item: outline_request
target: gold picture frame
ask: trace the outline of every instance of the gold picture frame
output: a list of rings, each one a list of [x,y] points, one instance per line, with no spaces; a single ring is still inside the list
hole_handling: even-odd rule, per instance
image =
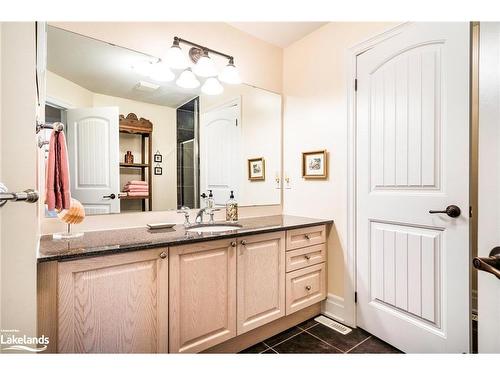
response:
[[[328,179],[328,154],[327,150],[320,150],[318,151],[310,151],[302,153],[302,177],[305,179]]]
[[[262,157],[258,158],[256,158],[248,159],[248,180],[253,181],[261,181],[265,180],[265,159]]]

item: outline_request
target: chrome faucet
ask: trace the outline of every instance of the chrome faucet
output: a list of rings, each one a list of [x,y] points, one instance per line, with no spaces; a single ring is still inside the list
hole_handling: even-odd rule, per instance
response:
[[[203,224],[203,214],[206,213],[210,216],[210,218],[208,224],[214,224],[214,214],[215,212],[221,210],[219,209],[212,208],[204,207],[206,208],[201,208],[198,212],[195,219],[195,223],[199,224]]]
[[[183,213],[185,217],[184,227],[188,227],[191,225],[190,220],[190,214],[189,212],[190,208],[186,206],[182,206],[178,211],[177,209],[177,213]]]

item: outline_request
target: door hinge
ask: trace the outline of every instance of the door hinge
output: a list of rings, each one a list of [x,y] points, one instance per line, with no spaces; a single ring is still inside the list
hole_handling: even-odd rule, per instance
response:
[[[354,295],[354,302],[357,303],[357,292],[355,292]]]
[[[357,91],[358,86],[358,82],[357,77],[354,82],[354,90]]]
[[[235,119],[235,125],[237,128],[238,124],[238,119]]]
[[[473,211],[472,206],[469,206],[469,218],[472,218],[473,216]]]

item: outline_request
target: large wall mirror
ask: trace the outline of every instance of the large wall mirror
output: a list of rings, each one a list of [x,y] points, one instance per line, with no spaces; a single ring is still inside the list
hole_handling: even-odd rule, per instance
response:
[[[161,72],[144,71],[143,66],[158,62],[157,58],[48,25],[47,34],[46,122],[64,122],[70,169],[71,195],[83,204],[87,215],[168,210],[187,206],[191,208],[204,207],[204,195],[212,191],[216,205],[224,205],[233,190],[238,203],[243,206],[280,204],[281,146],[281,95],[244,84],[223,85],[223,93],[206,95],[199,88],[191,89],[181,88],[173,81],[165,82]],[[50,137],[50,130],[46,130],[44,136]]]

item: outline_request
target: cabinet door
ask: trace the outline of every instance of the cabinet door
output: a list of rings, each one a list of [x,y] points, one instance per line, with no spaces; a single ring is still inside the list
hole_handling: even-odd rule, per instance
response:
[[[236,260],[235,256],[236,244],[233,240],[222,240],[179,246],[170,248],[170,286],[169,303],[170,329],[169,348],[171,353],[192,353],[199,352],[236,336]]]
[[[237,263],[237,288],[238,334],[242,334],[285,315],[285,236],[284,232],[265,234],[245,237],[239,241]]]
[[[168,353],[168,249],[164,248],[112,255],[59,263],[58,297],[58,351],[72,353]]]

